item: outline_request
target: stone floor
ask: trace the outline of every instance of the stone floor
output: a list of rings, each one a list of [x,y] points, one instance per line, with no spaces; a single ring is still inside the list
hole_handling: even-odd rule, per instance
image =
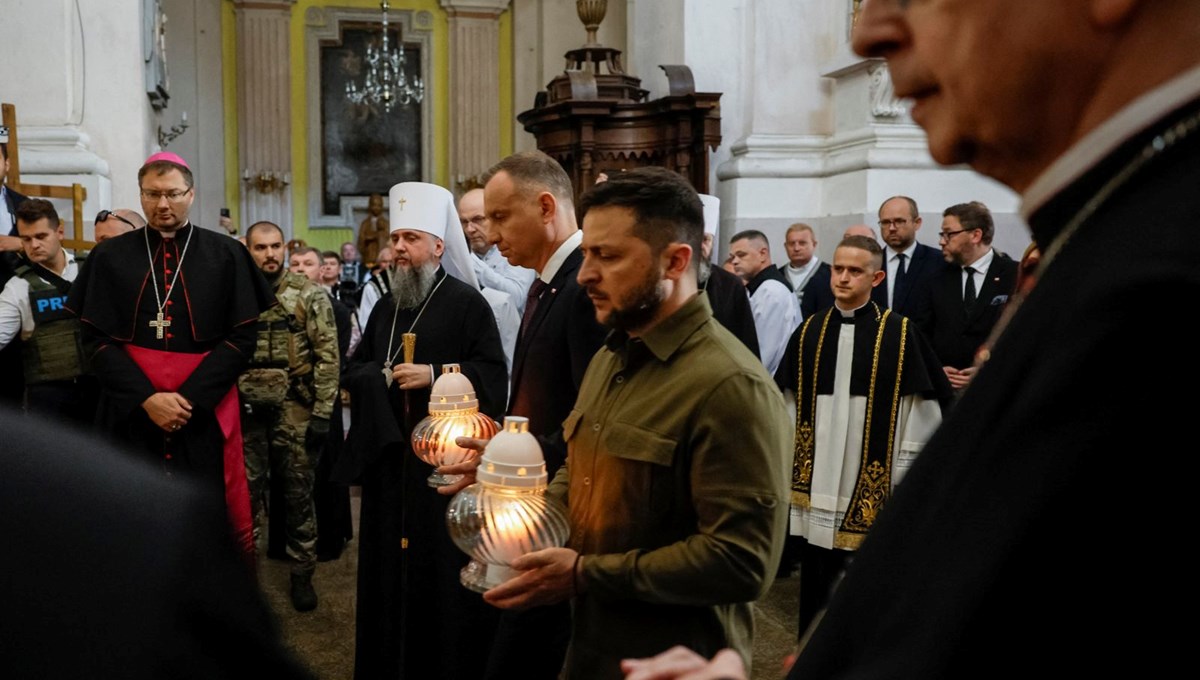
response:
[[[301,614],[293,610],[288,599],[289,577],[287,563],[261,557],[259,579],[269,603],[278,616],[287,644],[310,667],[320,680],[349,680],[353,677],[356,570],[357,566],[357,543],[352,541],[338,561],[320,563],[313,582],[321,603],[315,611]],[[783,660],[795,649],[797,618],[798,578],[794,576],[778,580],[756,608],[756,632],[753,673],[754,680],[777,680],[782,677]],[[353,494],[352,499],[356,533],[359,498]]]

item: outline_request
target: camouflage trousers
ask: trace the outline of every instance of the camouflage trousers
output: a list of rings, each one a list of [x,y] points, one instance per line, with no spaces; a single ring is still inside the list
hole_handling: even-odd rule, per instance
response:
[[[257,407],[249,414],[243,406],[242,423],[245,463],[254,521],[254,536],[257,544],[266,518],[265,501],[270,477],[282,479],[283,499],[271,499],[273,503],[284,502],[286,511],[286,553],[294,562],[292,573],[312,573],[316,566],[317,528],[313,497],[315,472],[320,456],[320,449],[309,450],[306,445],[306,432],[310,417],[310,408],[288,398],[277,408]]]

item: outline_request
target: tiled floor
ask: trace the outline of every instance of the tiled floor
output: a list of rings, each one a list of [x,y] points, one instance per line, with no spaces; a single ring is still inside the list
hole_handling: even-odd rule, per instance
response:
[[[301,614],[293,610],[288,599],[289,576],[287,563],[263,558],[260,562],[259,579],[270,604],[279,617],[287,643],[309,666],[321,680],[350,680],[353,674],[355,585],[357,565],[357,543],[352,541],[340,559],[334,562],[320,563],[313,582],[321,602],[315,611]],[[785,657],[794,651],[797,621],[798,578],[794,577],[778,580],[757,608],[753,676],[754,680],[777,680],[782,677],[782,664]],[[356,519],[359,500],[355,495],[352,499]]]

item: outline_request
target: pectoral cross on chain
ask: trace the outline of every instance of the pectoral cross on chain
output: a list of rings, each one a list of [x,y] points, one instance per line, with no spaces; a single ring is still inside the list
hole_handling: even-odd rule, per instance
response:
[[[164,313],[159,311],[155,320],[148,322],[148,326],[155,328],[156,336],[157,339],[163,339],[164,335],[164,329],[171,327],[171,320],[164,320]]]

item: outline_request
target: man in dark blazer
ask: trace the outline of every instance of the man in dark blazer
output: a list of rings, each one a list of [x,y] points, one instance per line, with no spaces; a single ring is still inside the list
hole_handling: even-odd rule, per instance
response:
[[[22,247],[17,230],[15,214],[17,207],[28,198],[12,189],[5,184],[9,166],[7,142],[0,142],[0,290],[6,284],[22,261]],[[6,403],[13,406],[19,406],[23,397],[24,389],[24,380],[21,342],[17,340],[0,350],[0,404]]]
[[[878,212],[881,235],[885,243],[885,266],[887,275],[882,285],[875,287],[871,299],[881,306],[891,308],[897,313],[915,320],[927,317],[930,286],[946,266],[938,250],[917,242],[916,235],[922,222],[915,199],[905,196],[895,196],[884,201]]]
[[[919,321],[930,340],[952,386],[957,390],[965,388],[974,374],[975,353],[988,337],[1016,284],[1017,263],[991,246],[995,231],[993,219],[987,207],[978,201],[950,206],[945,210],[939,239],[947,266],[931,286],[928,316]]]
[[[270,613],[255,587],[252,570],[235,553],[222,507],[213,508],[210,496],[181,478],[168,479],[142,462],[54,423],[0,408],[0,426],[9,440],[21,443],[0,455],[0,530],[8,556],[0,583],[0,667],[8,678],[184,678],[309,678],[284,649]]]
[[[561,424],[573,407],[586,368],[603,341],[606,331],[596,320],[592,301],[575,279],[583,258],[579,246],[583,236],[577,225],[570,179],[558,163],[546,154],[536,151],[513,154],[489,170],[484,196],[489,240],[512,265],[530,268],[539,274],[530,287],[515,348],[508,413],[529,418],[529,431],[539,438],[551,478],[566,459]],[[561,670],[570,633],[570,609],[565,603],[518,612],[503,612],[485,678],[517,677],[554,680]]]
[[[15,211],[18,206],[28,198],[8,187],[6,181],[9,164],[7,142],[0,142],[0,210],[4,211],[0,215],[0,251],[18,253],[22,251],[16,226]],[[5,281],[0,281],[1,286]]]

